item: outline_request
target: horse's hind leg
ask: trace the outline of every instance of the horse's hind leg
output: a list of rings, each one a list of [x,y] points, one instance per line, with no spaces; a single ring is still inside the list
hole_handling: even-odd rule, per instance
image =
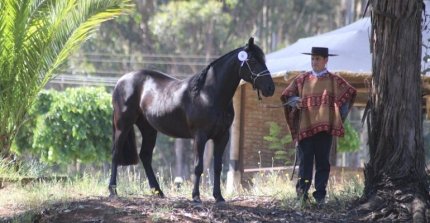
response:
[[[113,120],[113,136],[112,159],[112,164],[111,175],[109,185],[110,197],[117,196],[116,186],[117,184],[117,169],[118,165],[130,165],[138,163],[135,140],[135,135],[133,127],[133,122],[137,119],[137,115],[131,112],[125,113],[115,113]]]
[[[139,156],[141,160],[144,167],[147,178],[149,182],[150,187],[153,192],[160,197],[164,197],[164,193],[161,191],[160,187],[153,170],[152,165],[152,160],[153,152],[156,141],[157,136],[157,132],[141,115],[136,123],[142,135],[142,141],[141,150]]]
[[[110,193],[109,197],[115,197],[118,195],[117,192],[116,188],[117,182],[117,169],[118,165],[114,157],[112,158],[111,175],[108,188]],[[116,150],[115,149],[113,144],[113,146],[112,151]]]
[[[118,154],[120,149],[125,146],[126,143],[128,143],[127,140],[126,142],[129,131],[134,126],[131,124],[129,128],[121,130],[117,129],[114,129],[113,137],[112,160],[111,175],[109,183],[109,187],[110,197],[112,197],[117,196],[117,192],[116,188],[117,182],[117,176],[118,158]]]

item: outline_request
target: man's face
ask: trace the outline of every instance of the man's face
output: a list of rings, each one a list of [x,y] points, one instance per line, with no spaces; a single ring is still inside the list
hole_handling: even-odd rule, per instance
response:
[[[324,70],[328,61],[328,57],[324,57],[317,55],[312,55],[311,60],[312,69],[316,72],[318,72]]]

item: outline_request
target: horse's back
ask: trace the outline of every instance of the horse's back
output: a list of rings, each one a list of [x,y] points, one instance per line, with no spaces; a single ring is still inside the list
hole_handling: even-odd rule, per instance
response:
[[[152,70],[138,70],[140,71],[135,71],[124,74],[117,82],[117,83],[115,87],[116,89],[118,85],[123,86],[135,87],[142,86],[143,82],[148,79],[157,79],[157,81],[164,82],[177,81],[179,80],[167,74],[160,72]]]
[[[120,92],[126,97],[130,97],[131,95],[139,93],[143,86],[145,81],[152,80],[156,80],[157,83],[163,84],[178,80],[168,75],[157,71],[151,70],[141,70],[127,73],[122,76],[117,82],[114,89],[114,92]]]

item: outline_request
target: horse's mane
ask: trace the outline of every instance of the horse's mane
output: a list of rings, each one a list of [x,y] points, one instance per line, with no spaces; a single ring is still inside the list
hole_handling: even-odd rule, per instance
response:
[[[210,63],[207,67],[203,69],[200,73],[195,75],[192,77],[190,82],[191,86],[191,94],[195,97],[197,96],[202,88],[207,76],[207,73],[210,68],[212,65],[212,63]]]
[[[195,97],[200,93],[201,89],[202,89],[206,79],[208,71],[209,71],[210,67],[214,65],[215,63],[237,51],[240,49],[243,49],[243,47],[241,47],[236,49],[216,59],[209,64],[199,73],[193,76],[190,81],[191,87],[190,86],[192,96]]]
[[[199,73],[193,76],[190,81],[191,87],[190,86],[192,96],[195,97],[199,94],[205,82],[207,75],[208,70],[209,71],[210,67],[222,59],[240,50],[242,50],[248,48],[248,46],[244,46],[246,47],[240,47],[234,50],[233,50],[226,54],[220,57],[213,61],[208,65]],[[256,45],[252,45],[252,49],[255,54],[256,52],[256,57],[258,58],[262,58],[264,61],[264,54],[262,50]]]
[[[231,51],[228,53],[220,57],[213,61],[208,65],[199,73],[193,76],[190,81],[191,86],[190,87],[192,96],[195,97],[199,94],[205,82],[207,75],[208,70],[209,72],[210,67],[222,59],[240,50],[246,50],[249,46],[253,52],[254,54],[255,52],[255,58],[263,60],[259,62],[265,63],[265,55],[261,48],[254,44],[253,43],[250,47],[248,44],[244,47],[240,47]]]

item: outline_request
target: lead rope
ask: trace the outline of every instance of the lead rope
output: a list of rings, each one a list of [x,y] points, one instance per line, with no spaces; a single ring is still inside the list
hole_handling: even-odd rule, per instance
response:
[[[291,173],[290,181],[294,181],[293,180],[295,174],[295,170],[296,168],[297,162],[299,158],[298,156],[300,148],[299,144],[299,140],[300,128],[300,124],[301,112],[299,109],[298,113],[298,117],[299,121],[298,122],[298,126],[297,130],[298,130],[296,138],[295,147],[295,160],[293,166],[292,175]],[[305,81],[305,77],[302,85],[301,94],[298,95],[302,97],[303,97],[303,90]],[[286,104],[288,104],[287,102]],[[298,177],[300,177],[299,175]]]

